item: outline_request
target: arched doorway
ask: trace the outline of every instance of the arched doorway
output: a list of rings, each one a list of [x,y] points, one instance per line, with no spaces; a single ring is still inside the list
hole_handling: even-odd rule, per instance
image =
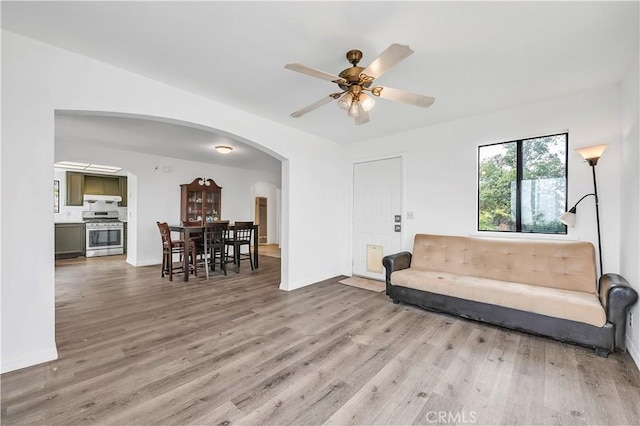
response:
[[[282,186],[283,158],[257,144],[219,130],[177,120],[121,113],[65,110],[56,112],[55,129],[55,157],[74,160],[83,159],[113,163],[117,162],[134,176],[129,183],[130,197],[127,214],[129,222],[127,262],[135,266],[141,266],[161,263],[157,248],[155,221],[161,220],[177,222],[179,205],[176,196],[180,184],[190,182],[196,177],[210,177],[223,186],[223,216],[230,219],[242,220],[253,217],[253,183],[262,181],[279,191]],[[233,149],[230,155],[219,155],[214,148],[219,144],[230,145]],[[282,224],[278,223],[276,229],[281,229]]]

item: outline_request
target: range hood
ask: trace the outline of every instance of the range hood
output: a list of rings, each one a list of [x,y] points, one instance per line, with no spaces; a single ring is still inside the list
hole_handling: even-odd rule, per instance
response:
[[[102,195],[84,194],[83,199],[86,202],[93,203],[99,201],[101,201],[109,203],[115,202],[119,202],[123,201],[121,196],[107,195]]]

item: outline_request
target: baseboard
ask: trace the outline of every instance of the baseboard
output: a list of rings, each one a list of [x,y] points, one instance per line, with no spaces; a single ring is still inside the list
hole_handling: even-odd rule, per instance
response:
[[[127,258],[126,262],[131,265],[135,267],[161,265],[161,261],[155,260],[157,259],[151,259],[131,261]]]
[[[57,349],[54,344],[54,347],[50,349],[37,352],[28,353],[28,356],[14,359],[10,359],[2,358],[2,364],[0,367],[0,373],[5,373],[13,371],[58,359],[58,354]]]
[[[638,348],[629,337],[627,334],[626,338],[626,342],[625,342],[627,350],[631,357],[634,361],[637,369],[640,370],[640,352]]]
[[[342,276],[342,274],[336,272],[334,273],[330,273],[321,275],[307,279],[287,284],[283,283],[280,284],[280,289],[286,291],[292,291],[310,285],[333,278],[340,276]]]

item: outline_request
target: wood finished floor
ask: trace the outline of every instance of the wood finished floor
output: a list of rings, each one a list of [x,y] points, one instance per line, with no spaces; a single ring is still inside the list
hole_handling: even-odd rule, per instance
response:
[[[534,425],[538,424],[613,425],[639,424],[640,374],[628,354],[613,354],[607,359],[596,357],[591,350],[401,305],[395,305],[383,294],[338,284],[339,277],[291,292],[278,290],[280,258],[261,257],[259,270],[252,272],[247,268],[205,281],[203,274],[187,283],[160,278],[159,266],[133,268],[119,256],[58,262],[56,269],[56,336],[59,360],[2,375],[2,425],[198,425],[269,424],[276,425],[471,424]]]
[[[281,250],[277,244],[266,244],[262,245],[262,243],[259,248],[259,254],[261,255],[280,258],[281,256]]]

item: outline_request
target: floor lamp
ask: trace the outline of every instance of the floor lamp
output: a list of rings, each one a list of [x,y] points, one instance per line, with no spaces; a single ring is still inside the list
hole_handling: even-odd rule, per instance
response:
[[[599,159],[606,148],[608,144],[603,144],[601,145],[593,146],[577,149],[576,151],[581,154],[587,163],[591,166],[592,170],[594,189],[594,193],[591,193],[584,196],[568,211],[560,217],[560,221],[566,225],[573,227],[575,225],[577,205],[588,196],[595,196],[596,219],[597,225],[598,247],[600,273],[600,277],[603,273],[602,253],[601,242],[601,237],[600,224],[597,188],[595,167]],[[598,279],[597,290],[599,292],[599,281]]]

